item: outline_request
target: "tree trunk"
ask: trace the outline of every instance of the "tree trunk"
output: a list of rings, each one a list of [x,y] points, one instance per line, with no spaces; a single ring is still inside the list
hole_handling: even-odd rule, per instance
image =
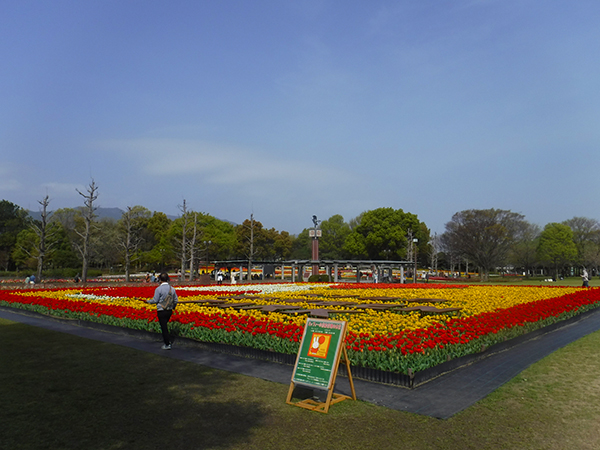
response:
[[[182,228],[181,254],[181,269],[180,279],[181,281],[185,280],[185,274],[187,254],[186,242],[187,225],[187,221],[188,219],[187,214],[187,210],[186,201],[184,198],[183,205],[179,208],[182,212],[183,221]]]
[[[38,248],[37,269],[37,280],[41,280],[44,262],[47,250],[46,243],[47,235],[47,231],[48,215],[47,208],[49,204],[49,198],[47,194],[44,199],[38,202],[42,206],[41,217],[41,226],[35,230],[38,235],[40,240]]]
[[[82,213],[85,225],[84,233],[80,234],[83,240],[83,246],[81,251],[82,257],[82,282],[86,284],[87,280],[88,265],[91,251],[90,245],[92,226],[95,217],[95,213],[96,208],[93,206],[93,202],[98,198],[97,187],[93,178],[87,189],[87,194],[84,194],[78,190],[77,191],[84,199],[84,203],[85,207]]]

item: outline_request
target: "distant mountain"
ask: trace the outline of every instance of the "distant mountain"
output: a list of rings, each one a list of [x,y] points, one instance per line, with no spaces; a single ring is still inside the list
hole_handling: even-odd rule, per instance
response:
[[[116,221],[120,219],[124,211],[119,208],[104,208],[100,207],[96,209],[95,213],[98,219],[112,219]],[[41,220],[41,211],[28,211],[29,215],[35,220]],[[73,209],[82,209],[82,207],[77,207]]]
[[[95,213],[99,219],[113,219],[116,221],[122,218],[122,214],[125,212],[119,208],[103,208],[99,207],[95,212]]]

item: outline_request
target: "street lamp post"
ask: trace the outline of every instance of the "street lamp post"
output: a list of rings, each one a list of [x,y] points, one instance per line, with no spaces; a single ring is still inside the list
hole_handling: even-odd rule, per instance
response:
[[[316,215],[313,215],[313,218],[312,218],[314,226],[312,230],[311,229],[309,235],[313,238],[312,241],[312,259],[313,263],[312,270],[312,275],[319,275],[319,249],[318,238],[321,237],[321,231],[319,228],[320,220],[318,220]]]
[[[414,249],[413,255],[414,257],[414,275],[413,279],[414,283],[417,283],[417,247],[418,239],[416,238],[413,239]]]

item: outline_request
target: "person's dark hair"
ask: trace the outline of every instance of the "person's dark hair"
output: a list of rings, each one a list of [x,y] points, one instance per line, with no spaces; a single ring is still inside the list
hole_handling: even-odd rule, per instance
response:
[[[165,272],[164,272],[159,275],[159,280],[162,282],[169,282],[169,275]]]

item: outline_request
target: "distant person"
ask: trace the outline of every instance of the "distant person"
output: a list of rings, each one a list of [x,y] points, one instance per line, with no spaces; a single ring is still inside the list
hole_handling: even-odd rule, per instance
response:
[[[74,278],[74,282],[77,283],[79,283],[81,279],[79,274],[77,274]]]
[[[161,283],[155,290],[154,297],[146,302],[157,305],[157,316],[161,329],[164,344],[162,347],[163,350],[169,350],[172,348],[172,344],[168,330],[168,323],[178,302],[178,299],[176,291],[169,283],[169,275],[164,272],[160,274],[158,278]]]
[[[217,274],[217,284],[220,285],[222,284],[223,280],[223,274],[221,270],[219,270]]]
[[[36,279],[35,275],[31,275],[29,278],[29,282],[32,286],[33,284],[34,286]]]
[[[589,287],[589,278],[587,270],[584,267],[581,275],[583,282],[583,287]]]
[[[234,272],[232,271],[230,275],[230,283],[231,285],[235,285],[236,283],[236,276]]]

